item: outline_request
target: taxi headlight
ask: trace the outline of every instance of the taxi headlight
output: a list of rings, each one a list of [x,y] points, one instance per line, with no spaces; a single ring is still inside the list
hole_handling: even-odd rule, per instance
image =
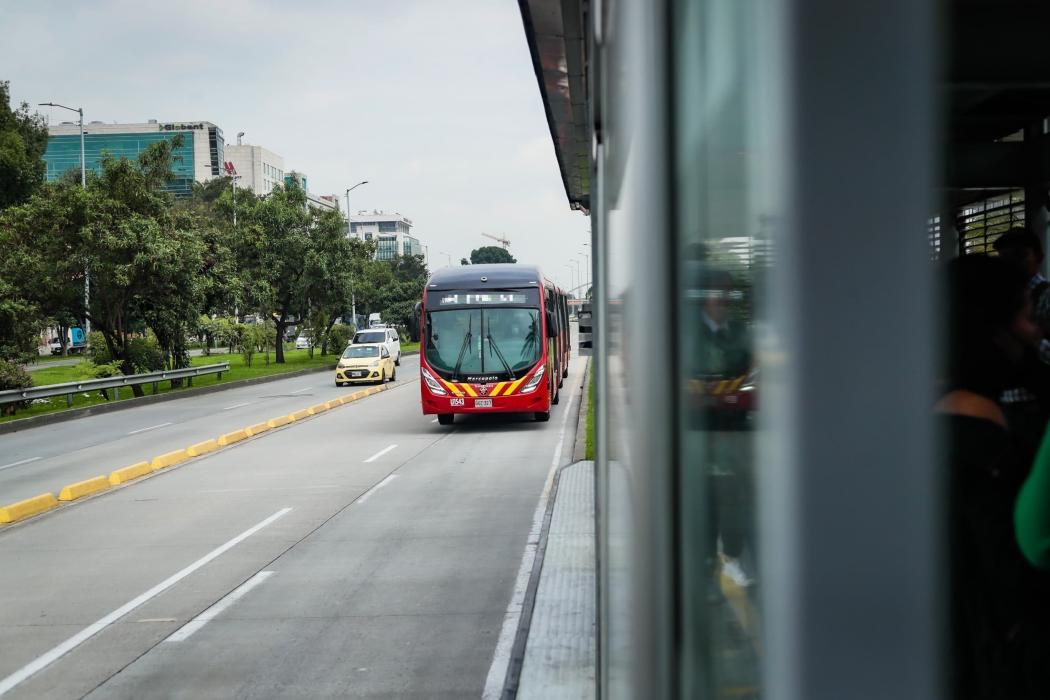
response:
[[[534,374],[523,387],[520,393],[525,394],[534,392],[543,378],[545,373],[545,366],[541,365]]]
[[[427,369],[421,367],[421,375],[429,390],[436,395],[447,395],[447,392]]]

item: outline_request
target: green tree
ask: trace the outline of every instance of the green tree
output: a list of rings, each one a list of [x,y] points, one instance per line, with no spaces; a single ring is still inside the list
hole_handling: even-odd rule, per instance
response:
[[[273,320],[278,338],[283,338],[289,326],[308,318],[313,310],[325,313],[329,324],[348,307],[351,273],[355,265],[352,245],[346,239],[342,220],[336,212],[323,212],[307,206],[305,193],[298,187],[279,187],[264,198],[243,201],[238,197],[238,225],[234,250],[245,299]],[[276,362],[285,362],[283,343],[277,342]],[[241,204],[246,207],[242,216]]]
[[[1,276],[50,317],[64,312],[76,318],[90,318],[93,328],[101,333],[106,349],[126,375],[136,372],[130,341],[133,335],[151,327],[163,351],[175,362],[185,361],[185,337],[189,329],[196,326],[204,294],[204,245],[191,217],[175,210],[171,197],[160,189],[171,177],[173,140],[151,144],[134,163],[126,159],[104,158],[100,174],[90,176],[86,191],[66,181],[46,185],[23,205],[6,210],[0,223],[0,244],[6,251]],[[82,290],[85,269],[91,273],[91,306],[85,309]],[[132,387],[135,395],[142,395],[141,387]]]
[[[43,157],[47,147],[48,133],[43,117],[37,113],[30,113],[28,104],[24,102],[15,110],[11,109],[9,82],[0,80],[0,209],[26,201],[43,183],[45,178],[45,164]]]
[[[505,249],[499,246],[483,246],[471,251],[470,258],[471,264],[511,263],[517,263],[516,259]]]

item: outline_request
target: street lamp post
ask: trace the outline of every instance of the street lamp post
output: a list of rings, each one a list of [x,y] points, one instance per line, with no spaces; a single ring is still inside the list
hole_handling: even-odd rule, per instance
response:
[[[347,206],[347,212],[348,238],[351,232],[350,209],[350,200],[349,196],[350,192],[360,186],[368,183],[368,181],[362,181],[347,189],[345,193]],[[354,325],[357,329],[356,297],[353,273],[351,268],[351,281],[352,303],[352,316],[354,320]]]
[[[82,107],[74,108],[56,103],[40,103],[40,106],[57,107],[78,113],[79,118],[81,187],[86,189],[85,133],[84,128],[84,116]],[[91,331],[90,312],[90,271],[85,265],[84,297],[85,311],[85,352],[90,352],[90,335]]]
[[[572,265],[568,263],[565,263],[564,266],[567,267],[570,273],[570,290],[574,290],[575,288]]]
[[[577,287],[581,287],[583,283],[582,282],[582,275],[580,265],[580,261],[578,257],[574,257],[572,260],[576,266],[577,278],[576,276],[577,283]]]
[[[586,265],[586,286],[592,286],[593,282],[591,272],[591,255],[589,250],[584,250]],[[590,243],[583,243],[584,246],[590,247]]]
[[[451,267],[452,265],[451,261],[452,259],[451,255],[443,251],[438,251],[438,253],[446,256],[448,260],[448,265],[446,266]]]

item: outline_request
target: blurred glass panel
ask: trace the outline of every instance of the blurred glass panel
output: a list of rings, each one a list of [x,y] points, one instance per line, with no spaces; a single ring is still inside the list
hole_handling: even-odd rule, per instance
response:
[[[755,462],[762,367],[756,350],[764,327],[763,292],[766,274],[774,263],[773,224],[778,218],[779,166],[772,122],[775,117],[780,64],[763,34],[771,25],[770,8],[778,3],[753,0],[678,0],[673,3],[673,147],[675,243],[679,282],[675,341],[681,352],[679,381],[678,510],[680,649],[679,681],[682,697],[719,698],[758,698],[763,694],[760,670],[762,622],[758,591],[765,582],[759,567],[756,498],[760,466]]]

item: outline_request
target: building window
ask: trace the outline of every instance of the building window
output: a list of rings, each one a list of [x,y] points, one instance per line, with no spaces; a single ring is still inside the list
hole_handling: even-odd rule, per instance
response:
[[[396,221],[382,221],[378,223],[378,229],[380,233],[396,233],[398,229]]]

